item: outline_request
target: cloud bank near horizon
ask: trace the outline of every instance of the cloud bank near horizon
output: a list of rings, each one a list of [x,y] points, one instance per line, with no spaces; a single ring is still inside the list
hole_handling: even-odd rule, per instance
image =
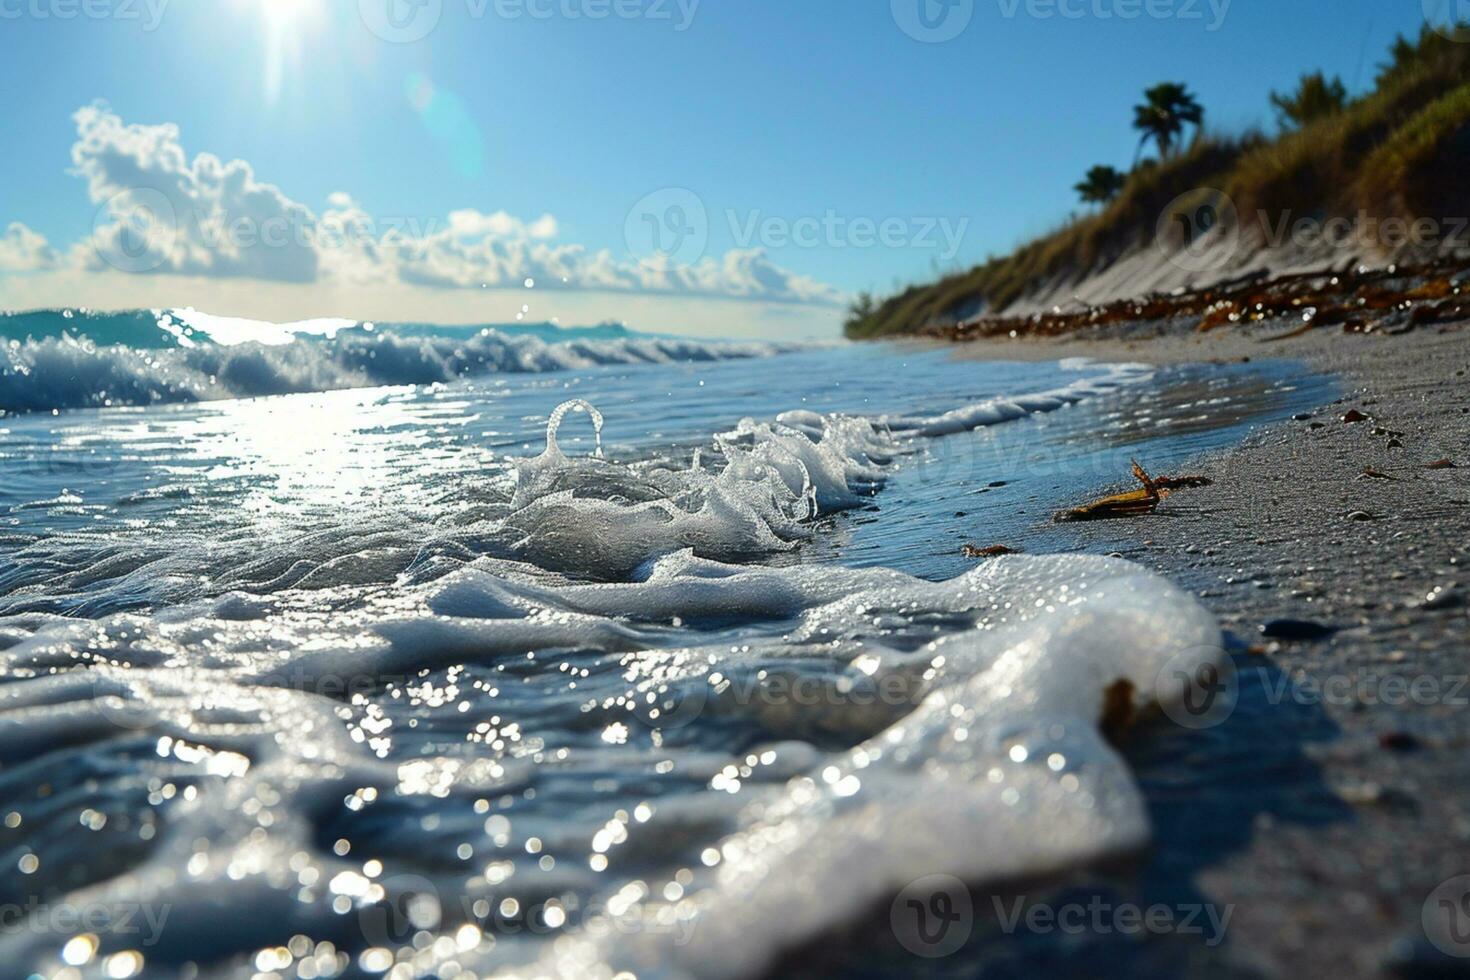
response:
[[[12,222],[0,238],[0,274],[123,273],[139,277],[182,277],[194,282],[253,281],[287,286],[314,286],[337,292],[398,285],[407,293],[510,289],[533,284],[537,290],[708,300],[752,300],[767,304],[834,308],[846,299],[836,288],[777,266],[761,248],[740,249],[682,264],[668,256],[626,257],[558,240],[559,224],[550,213],[528,220],[500,211],[457,210],[442,218],[384,218],[370,214],[346,192],[331,193],[320,213],[259,178],[247,160],[224,161],[206,151],[189,158],[176,125],[128,123],[103,105],[91,105],[73,114],[78,136],[70,152],[75,173],[84,179],[95,214],[93,234],[62,249],[22,223]]]

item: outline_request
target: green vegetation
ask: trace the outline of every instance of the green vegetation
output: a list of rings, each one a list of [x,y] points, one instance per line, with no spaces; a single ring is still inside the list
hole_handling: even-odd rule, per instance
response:
[[[1470,84],[1466,84],[1429,104],[1373,151],[1360,168],[1354,196],[1372,213],[1470,216],[1470,179],[1465,162],[1470,158]]]
[[[1346,88],[1338,77],[1328,80],[1321,71],[1302,76],[1296,92],[1287,94],[1272,92],[1269,99],[1278,112],[1278,119],[1283,130],[1298,129],[1318,120],[1341,112],[1347,107],[1348,97]]]
[[[1135,110],[1135,125],[1158,150],[1158,159],[1139,163],[1099,211],[1071,218],[1053,231],[1005,256],[929,284],[911,286],[877,303],[868,295],[850,311],[845,330],[851,338],[877,337],[1003,310],[1042,287],[1081,280],[1153,240],[1161,214],[1180,197],[1205,188],[1220,188],[1231,197],[1244,224],[1272,227],[1283,218],[1373,217],[1436,218],[1470,215],[1470,64],[1469,24],[1458,41],[1426,27],[1417,39],[1398,38],[1370,91],[1335,108],[1337,85],[1320,75],[1305,77],[1296,92],[1272,100],[1293,128],[1272,139],[1255,132],[1232,138],[1200,131],[1204,113],[1182,84],[1170,83],[1150,89]],[[1186,125],[1196,128],[1192,141],[1180,141]]]
[[[1113,167],[1105,165],[1099,165],[1091,168],[1083,181],[1074,186],[1082,201],[1091,204],[1106,204],[1116,198],[1126,184],[1127,176]]]

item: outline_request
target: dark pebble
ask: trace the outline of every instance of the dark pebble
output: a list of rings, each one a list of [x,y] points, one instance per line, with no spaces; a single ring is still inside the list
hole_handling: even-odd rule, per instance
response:
[[[1293,416],[1293,420],[1298,421],[1308,421],[1313,417],[1308,413],[1300,413]]]
[[[1379,743],[1382,748],[1394,751],[1410,751],[1420,747],[1420,741],[1412,734],[1400,731],[1380,733]]]
[[[955,518],[963,518],[967,516],[967,512],[959,511],[955,513]]]
[[[998,481],[994,481],[988,484],[988,488],[998,488],[1007,486],[1009,481],[999,480]]]
[[[1266,638],[1290,641],[1315,641],[1329,638],[1339,630],[1335,627],[1312,621],[1291,619],[1276,619],[1261,625],[1260,632]]]
[[[1370,417],[1355,409],[1351,409],[1341,417],[1344,423],[1352,424],[1366,421]]]
[[[1355,521],[1371,521],[1376,519],[1374,515],[1365,511],[1355,511],[1348,514],[1347,519]]]

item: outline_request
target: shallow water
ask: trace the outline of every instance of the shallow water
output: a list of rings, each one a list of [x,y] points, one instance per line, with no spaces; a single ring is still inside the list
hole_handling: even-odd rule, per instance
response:
[[[960,362],[941,350],[875,345],[800,350],[687,344],[629,364],[625,339],[583,341],[575,354],[547,343],[536,359],[414,387],[363,387],[262,398],[11,416],[0,427],[0,866],[0,902],[27,923],[0,936],[0,960],[45,975],[360,975],[758,975],[784,950],[861,917],[917,877],[941,872],[972,881],[1052,871],[1139,846],[1150,829],[1129,771],[1098,730],[1107,692],[1168,705],[1182,693],[1176,677],[1221,656],[1211,615],[1172,585],[1123,560],[1074,556],[965,560],[960,545],[1023,542],[1029,552],[1068,548],[1051,510],[1125,474],[1132,455],[1159,472],[1323,398],[1328,383],[1283,364],[1184,369]]]

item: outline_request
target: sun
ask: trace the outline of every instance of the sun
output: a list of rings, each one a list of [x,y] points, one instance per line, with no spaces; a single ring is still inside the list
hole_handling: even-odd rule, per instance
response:
[[[258,0],[260,6],[268,25],[277,30],[295,25],[314,12],[317,5],[316,0]]]

